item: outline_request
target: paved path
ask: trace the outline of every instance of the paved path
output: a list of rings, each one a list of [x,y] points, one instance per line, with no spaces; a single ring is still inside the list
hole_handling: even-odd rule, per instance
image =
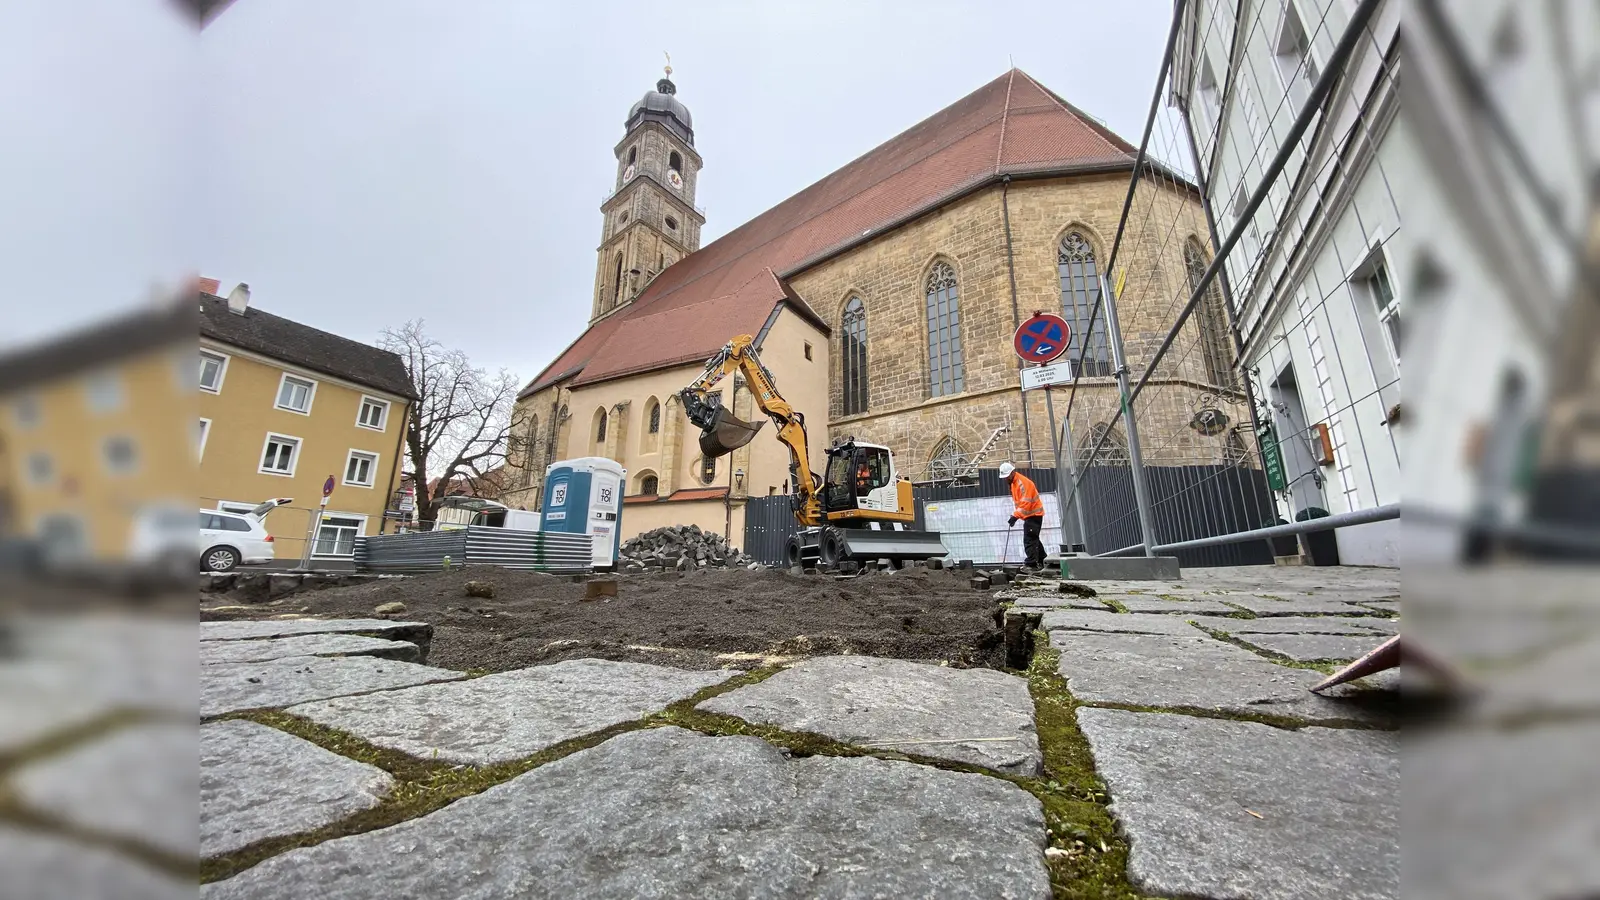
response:
[[[1398,753],[1384,691],[1365,683],[1319,699],[1304,690],[1330,662],[1382,641],[1397,623],[1369,603],[1398,594],[1398,573],[1367,570],[1196,571],[1179,584],[1101,583],[1090,602],[1026,582],[1008,592],[1022,609],[1042,611],[1050,639],[1030,677],[858,656],[801,661],[767,678],[583,659],[475,679],[427,665],[428,627],[417,623],[300,621],[202,627],[199,681],[143,677],[144,689],[41,661],[11,663],[13,682],[51,691],[65,702],[45,711],[8,695],[29,730],[18,746],[47,748],[0,772],[15,803],[54,825],[21,833],[32,860],[84,854],[71,897],[187,896],[178,859],[206,859],[203,898],[455,896],[496,897],[1050,897],[1054,882],[1094,869],[1085,860],[1114,860],[1110,875],[1146,893],[1223,898],[1398,897]],[[194,631],[157,631],[138,623],[36,642],[79,659],[93,647],[128,665],[160,653],[177,634],[192,649]],[[1067,750],[1089,748],[1110,806],[1088,806],[1124,837],[1084,833],[1067,812],[1084,798],[1062,794]],[[199,779],[164,715],[195,704],[203,701]],[[1034,711],[1066,701],[1074,714],[1042,732]],[[22,864],[17,885],[46,884],[47,865]],[[103,716],[133,707],[148,714],[125,724]],[[0,866],[14,852],[0,820]]]

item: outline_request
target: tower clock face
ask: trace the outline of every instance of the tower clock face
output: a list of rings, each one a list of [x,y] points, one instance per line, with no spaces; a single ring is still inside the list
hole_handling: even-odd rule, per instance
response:
[[[623,180],[626,181],[631,180],[635,173],[635,165],[629,164],[625,169],[623,175]]]
[[[683,188],[683,180],[681,174],[676,170],[669,170],[668,177],[669,184],[675,189],[680,190]]]

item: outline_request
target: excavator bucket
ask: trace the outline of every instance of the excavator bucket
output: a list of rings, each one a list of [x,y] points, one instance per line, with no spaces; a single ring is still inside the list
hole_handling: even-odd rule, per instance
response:
[[[731,415],[724,409],[718,407],[710,424],[702,430],[699,441],[702,452],[706,458],[716,458],[727,454],[749,443],[766,422],[758,420],[754,423],[745,422]]]

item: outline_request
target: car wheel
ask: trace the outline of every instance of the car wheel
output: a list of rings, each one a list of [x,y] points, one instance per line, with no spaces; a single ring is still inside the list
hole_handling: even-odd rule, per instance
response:
[[[230,547],[212,547],[202,557],[202,568],[211,572],[225,572],[232,571],[239,563],[239,554]]]

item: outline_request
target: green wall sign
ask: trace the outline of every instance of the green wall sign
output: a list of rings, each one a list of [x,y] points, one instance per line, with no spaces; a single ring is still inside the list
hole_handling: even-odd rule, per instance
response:
[[[1263,425],[1258,432],[1258,442],[1262,461],[1270,489],[1274,491],[1284,491],[1287,487],[1287,480],[1280,447],[1270,425]]]

